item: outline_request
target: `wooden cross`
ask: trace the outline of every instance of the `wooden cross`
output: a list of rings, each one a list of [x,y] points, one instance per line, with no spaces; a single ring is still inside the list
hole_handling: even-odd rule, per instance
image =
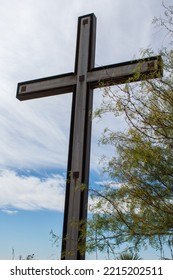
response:
[[[94,67],[95,55],[96,27],[96,18],[94,14],[90,14],[78,18],[77,43],[76,51],[75,68],[74,72],[20,83],[18,83],[17,96],[18,100],[25,100],[73,92],[69,149],[67,172],[67,176],[64,219],[62,250],[62,259],[71,259],[76,260],[85,258],[85,250],[81,253],[81,248],[85,248],[85,239],[81,233],[82,224],[86,225],[87,213],[88,191],[89,171],[90,155],[92,111],[93,93],[93,89],[109,84],[112,85],[123,83],[134,76],[137,71],[139,77],[134,81],[145,79],[154,78],[162,75],[161,62],[160,56],[146,58],[146,59],[130,61],[122,63],[109,65],[101,67]]]

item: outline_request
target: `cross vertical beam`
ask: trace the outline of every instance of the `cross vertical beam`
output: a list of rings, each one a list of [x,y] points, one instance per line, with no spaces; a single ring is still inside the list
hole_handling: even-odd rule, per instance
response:
[[[84,259],[85,255],[84,252],[84,248],[82,248],[82,253],[79,247],[84,246],[85,242],[82,242],[81,237],[81,225],[85,232],[87,214],[88,186],[90,154],[91,134],[91,128],[92,118],[91,114],[92,110],[93,91],[87,82],[87,73],[94,67],[95,53],[96,23],[96,18],[94,14],[78,18],[78,27],[77,42],[76,55],[75,72],[77,77],[76,92],[73,97],[73,103],[70,144],[69,145],[68,174],[66,189],[65,209],[62,250],[62,259]],[[83,227],[81,224],[83,221]]]

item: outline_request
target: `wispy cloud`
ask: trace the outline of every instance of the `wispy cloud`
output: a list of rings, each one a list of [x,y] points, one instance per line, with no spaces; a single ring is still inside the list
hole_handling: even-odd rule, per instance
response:
[[[34,176],[19,176],[15,171],[9,170],[0,170],[0,194],[1,192],[0,201],[0,207],[3,212],[9,214],[13,214],[18,212],[15,211],[22,210],[41,210],[43,209],[59,211],[63,211],[64,205],[65,182],[65,178],[60,175],[52,175],[44,179],[39,178]]]
[[[137,5],[138,1],[133,0],[134,5],[124,0],[120,1],[108,0],[103,0],[102,3],[90,0],[86,1],[72,0],[70,6],[68,0],[61,1],[51,0],[49,4],[46,0],[4,1],[0,0],[0,38],[1,42],[0,49],[0,124],[1,131],[0,144],[1,149],[0,154],[0,166],[5,167],[36,168],[42,166],[56,166],[62,168],[66,168],[71,104],[71,96],[66,95],[24,102],[20,103],[15,97],[17,83],[21,81],[33,79],[73,71],[75,59],[76,30],[77,24],[77,17],[89,13],[94,12],[98,19],[97,40],[96,61],[96,65],[101,65],[119,62],[127,59],[131,59],[134,54],[138,53],[140,47],[145,47],[142,43],[148,44],[150,37],[149,22],[148,18],[152,18],[152,12],[149,7],[148,2]],[[96,169],[98,164],[98,159],[102,151],[98,150],[97,142],[98,136],[98,128],[101,131],[107,124],[99,122],[94,126],[93,133],[93,144],[91,166],[92,169]],[[131,22],[131,28],[127,30],[128,22]],[[101,100],[101,93],[98,93],[98,99]],[[134,19],[134,7],[135,5],[135,21]],[[105,5],[108,9],[105,13]],[[145,17],[141,16],[145,13]]]
[[[13,210],[3,209],[0,211],[2,212],[9,215],[14,215],[18,213],[18,211],[17,210]]]

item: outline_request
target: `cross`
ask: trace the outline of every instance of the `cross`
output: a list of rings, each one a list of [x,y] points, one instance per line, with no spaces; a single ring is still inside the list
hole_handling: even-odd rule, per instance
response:
[[[94,67],[95,53],[96,29],[96,18],[94,14],[89,14],[78,18],[77,41],[76,50],[75,67],[74,72],[18,83],[17,92],[17,98],[20,100],[25,100],[73,92],[70,135],[67,174],[65,202],[63,231],[62,252],[62,259],[69,260],[81,260],[85,258],[85,238],[81,232],[81,226],[85,232],[87,216],[88,190],[90,154],[92,113],[93,89],[109,84],[112,85],[125,83],[130,77],[132,82],[136,71],[138,75],[135,81],[145,79],[156,78],[162,76],[161,60],[160,56],[151,57],[144,59],[130,61],[117,64],[108,65],[101,67]],[[83,248],[82,252],[79,248]]]

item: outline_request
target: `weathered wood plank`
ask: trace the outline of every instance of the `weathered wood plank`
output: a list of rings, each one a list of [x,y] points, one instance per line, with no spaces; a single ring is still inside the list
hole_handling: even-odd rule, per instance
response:
[[[143,79],[156,78],[162,75],[161,60],[161,56],[157,56],[148,58],[130,61],[123,63],[108,65],[101,67],[94,68],[93,70],[85,73],[85,75],[72,73],[68,73],[61,75],[40,79],[24,82],[18,84],[17,93],[17,98],[22,101],[23,100],[44,97],[54,95],[62,94],[72,92],[74,87],[77,83],[77,79],[79,80],[86,79],[86,82],[90,83],[90,87],[95,88],[108,85],[114,84],[118,84],[122,83],[127,82],[128,79],[133,77],[136,73],[140,74],[135,81],[138,81]]]
[[[52,95],[68,93],[73,91],[73,88],[76,83],[76,79],[77,79],[76,75],[73,73],[67,73],[67,74],[49,77],[47,78],[40,79],[24,82],[18,84],[17,92],[17,96],[16,96],[20,101],[24,100],[43,97]]]
[[[91,131],[91,115],[88,114],[92,109],[92,92],[88,93],[86,78],[88,69],[92,67],[94,63],[93,48],[95,46],[95,26],[94,21],[96,20],[94,15],[92,16],[87,16],[80,19],[77,44],[77,60],[76,69],[77,73],[76,96],[75,103],[74,126],[72,145],[71,162],[71,171],[70,169],[71,176],[69,184],[69,201],[67,219],[67,225],[66,232],[64,232],[64,239],[65,259],[71,260],[76,259],[84,259],[85,254],[80,254],[79,249],[80,228],[81,220],[86,220],[87,214],[87,207],[88,187],[89,163]],[[92,41],[90,31],[94,34],[93,40]],[[88,176],[85,176],[86,172]]]
[[[93,69],[93,71],[88,72],[87,78],[87,82],[91,83],[92,87],[95,88],[110,85],[120,84],[128,81],[129,78],[133,78],[135,74],[135,76],[134,81],[138,81],[144,79],[156,78],[161,76],[162,74],[162,69],[161,65],[162,65],[161,57],[159,56],[155,56],[149,58],[130,61],[123,63],[116,64],[99,67]]]

